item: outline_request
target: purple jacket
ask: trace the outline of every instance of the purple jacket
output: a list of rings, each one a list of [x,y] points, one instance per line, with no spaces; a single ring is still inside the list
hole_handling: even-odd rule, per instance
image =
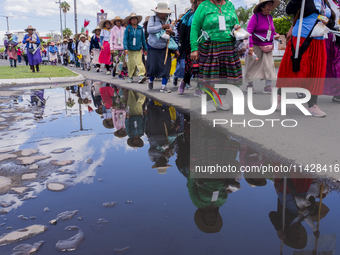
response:
[[[249,47],[253,47],[253,44],[260,46],[263,46],[272,44],[275,33],[275,29],[272,16],[271,15],[265,16],[261,13],[263,12],[258,12],[252,16],[248,24],[247,29],[248,33],[250,34],[249,41]],[[268,17],[271,27],[271,36],[269,41],[264,42],[255,35],[254,34],[254,33],[263,37],[266,38],[269,27],[268,22]]]

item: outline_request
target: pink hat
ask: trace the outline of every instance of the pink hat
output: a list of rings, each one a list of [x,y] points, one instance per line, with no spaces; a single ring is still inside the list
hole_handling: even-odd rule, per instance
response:
[[[56,44],[53,42],[51,42],[50,45],[53,46]]]

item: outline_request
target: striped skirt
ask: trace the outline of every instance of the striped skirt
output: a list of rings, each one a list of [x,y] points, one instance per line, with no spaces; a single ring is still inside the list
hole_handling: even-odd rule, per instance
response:
[[[202,44],[199,44],[198,48],[199,54],[199,78],[206,80],[221,81],[221,79],[225,82],[236,85],[242,85],[242,68],[240,60],[234,46],[234,42],[206,42]]]

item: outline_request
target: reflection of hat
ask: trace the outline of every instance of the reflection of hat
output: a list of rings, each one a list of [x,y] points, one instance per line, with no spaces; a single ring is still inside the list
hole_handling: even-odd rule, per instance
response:
[[[103,126],[108,129],[113,129],[114,128],[113,121],[112,119],[107,120],[109,119],[104,119],[103,122]]]
[[[316,202],[316,207],[314,211],[309,215],[313,221],[313,222],[317,222],[319,207],[319,202]],[[329,212],[329,208],[324,204],[322,203],[321,205],[321,209],[320,220],[324,218],[328,213]]]
[[[166,163],[165,162],[163,163],[156,162],[152,167],[153,169],[157,169],[159,174],[166,174],[167,172],[167,168],[171,167],[173,166],[169,165]]]
[[[26,30],[25,28],[25,30],[27,33],[29,29],[30,30],[36,31],[35,27],[34,29],[30,24],[27,28]]]
[[[175,11],[171,11],[169,7],[168,9],[168,4],[166,3],[158,3],[157,7],[154,9],[151,10],[157,13],[161,13],[170,14],[174,12]]]
[[[223,225],[223,221],[221,216],[219,212],[217,212],[216,221],[214,225],[210,226],[205,223],[203,219],[203,218],[206,211],[207,210],[203,209],[200,208],[196,210],[194,217],[195,223],[199,229],[201,231],[205,233],[216,233],[220,231]]]
[[[257,178],[253,178],[251,175],[251,173],[246,173],[246,172],[243,174],[245,179],[250,186],[255,187],[266,186],[267,182],[267,181],[262,175]]]
[[[122,24],[124,21],[120,16],[116,16],[115,18],[111,20],[111,22],[113,25],[117,25],[114,23],[117,21],[121,21]]]
[[[7,35],[11,35],[12,33],[10,31],[6,31],[5,36]]]
[[[276,7],[277,9],[277,6],[282,2],[279,0],[260,0],[260,2],[254,7],[253,12],[254,13],[261,12],[261,9],[260,11],[259,7],[262,3],[269,2],[273,2],[273,11]]]
[[[103,29],[106,22],[109,22],[110,24],[110,30],[113,26],[113,25],[110,20],[106,19],[105,19],[101,21],[99,25],[100,29]]]
[[[296,249],[303,249],[306,247],[307,243],[307,233],[305,229],[301,224],[302,223],[298,223],[288,227],[285,231],[286,238],[284,240],[284,244],[291,248]]]
[[[119,138],[123,138],[127,136],[127,133],[125,129],[121,129],[116,131],[115,130],[114,135]]]
[[[138,15],[135,13],[131,13],[130,16],[126,17],[124,20],[125,23],[128,24],[129,24],[130,19],[133,18],[137,18],[138,21],[136,22],[140,23],[142,20],[142,16]]]
[[[92,32],[94,35],[96,32],[96,30],[100,30],[102,29],[98,26],[96,26],[96,27]]]
[[[139,137],[138,138],[138,143],[137,145],[133,143],[133,138],[129,138],[127,141],[127,143],[130,147],[135,148],[140,148],[144,146],[144,144],[143,140]]]

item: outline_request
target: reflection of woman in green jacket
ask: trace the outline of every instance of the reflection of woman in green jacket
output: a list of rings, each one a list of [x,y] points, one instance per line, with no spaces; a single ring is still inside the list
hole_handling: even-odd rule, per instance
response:
[[[143,147],[144,143],[141,138],[144,134],[146,126],[147,118],[143,113],[143,105],[146,99],[145,95],[138,93],[134,92],[130,90],[127,101],[128,111],[126,116],[125,125],[127,134],[129,137],[127,142],[130,147],[136,148]]]
[[[223,221],[221,216],[219,212],[219,208],[225,203],[228,197],[228,194],[239,189],[240,188],[240,184],[232,179],[217,180],[199,179],[191,179],[189,176],[187,180],[187,185],[190,197],[194,205],[198,208],[195,213],[194,217],[196,225],[202,232],[207,233],[216,233],[220,231],[223,225]]]

